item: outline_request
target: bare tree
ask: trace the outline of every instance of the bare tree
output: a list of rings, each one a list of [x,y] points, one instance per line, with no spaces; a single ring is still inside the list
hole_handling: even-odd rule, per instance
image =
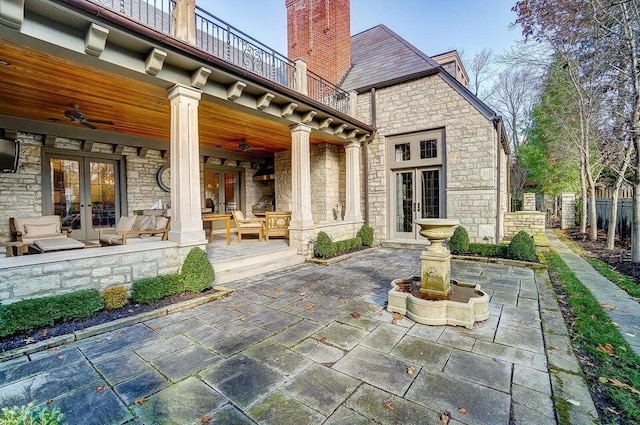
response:
[[[493,63],[494,55],[493,51],[486,48],[475,54],[476,55],[472,59],[468,70],[470,74],[471,84],[470,89],[473,93],[475,95],[482,99],[486,98],[486,94],[481,93],[481,87],[486,82],[492,78]]]

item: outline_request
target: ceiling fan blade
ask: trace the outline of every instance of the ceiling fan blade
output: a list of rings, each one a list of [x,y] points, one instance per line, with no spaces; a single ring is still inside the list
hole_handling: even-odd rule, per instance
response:
[[[80,124],[91,129],[96,129],[98,128],[87,121],[85,120],[82,121],[80,121]]]
[[[114,122],[107,120],[103,120],[87,119],[86,121],[91,123],[95,123],[111,125],[115,125]]]

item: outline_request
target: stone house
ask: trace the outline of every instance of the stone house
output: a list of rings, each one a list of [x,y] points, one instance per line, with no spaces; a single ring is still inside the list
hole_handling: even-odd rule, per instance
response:
[[[349,92],[357,94],[357,118],[376,128],[375,136],[363,144],[363,216],[374,227],[378,239],[386,243],[421,240],[413,221],[417,218],[458,218],[474,242],[496,242],[503,238],[503,214],[509,211],[508,159],[509,149],[501,118],[467,89],[468,79],[460,58],[454,50],[430,57],[382,24],[352,36],[349,31],[349,0],[332,1],[329,7],[310,0],[287,0],[289,57],[305,59],[310,69]]]
[[[353,237],[363,223],[371,222],[379,242],[402,240],[419,241],[411,221],[419,216],[460,218],[475,240],[500,238],[506,193],[505,143],[499,119],[440,66],[382,25],[350,38],[348,1],[285,0],[289,22],[289,58],[282,56],[198,7],[190,0],[167,1],[63,0],[0,0],[0,146],[19,146],[19,161],[16,173],[0,173],[0,242],[9,241],[9,217],[56,214],[73,229],[72,236],[81,240],[95,239],[98,228],[114,225],[120,217],[155,206],[171,208],[170,240],[135,246],[112,247],[0,259],[0,302],[87,287],[103,288],[154,275],[175,272],[190,248],[206,244],[201,213],[203,207],[223,214],[238,209],[250,216],[259,199],[267,199],[276,210],[291,211],[289,244],[301,255],[310,255],[311,242],[321,230],[338,239]],[[447,69],[464,71],[455,54],[440,58]]]

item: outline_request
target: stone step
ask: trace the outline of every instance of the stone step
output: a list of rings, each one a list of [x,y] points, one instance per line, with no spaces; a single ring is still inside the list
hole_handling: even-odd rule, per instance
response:
[[[212,263],[215,271],[216,276],[214,284],[218,285],[267,273],[300,264],[305,263],[305,257],[297,254],[295,248],[286,248],[266,254],[241,257],[233,259]]]
[[[382,241],[381,246],[386,248],[405,249],[410,249],[423,250],[431,244],[426,240],[415,240],[390,239]]]

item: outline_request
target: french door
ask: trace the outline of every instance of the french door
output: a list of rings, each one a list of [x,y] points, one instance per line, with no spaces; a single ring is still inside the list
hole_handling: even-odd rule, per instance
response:
[[[71,237],[80,240],[98,239],[98,228],[114,227],[120,214],[119,171],[119,161],[106,159],[52,155],[45,156],[45,175],[49,176],[50,181],[43,182],[44,206],[45,212],[61,216],[63,226],[72,228]]]
[[[391,232],[392,238],[411,239],[424,239],[418,232],[420,227],[415,224],[415,219],[426,218],[441,218],[443,213],[441,181],[441,168],[416,168],[392,171],[392,188],[391,203],[392,209]]]

